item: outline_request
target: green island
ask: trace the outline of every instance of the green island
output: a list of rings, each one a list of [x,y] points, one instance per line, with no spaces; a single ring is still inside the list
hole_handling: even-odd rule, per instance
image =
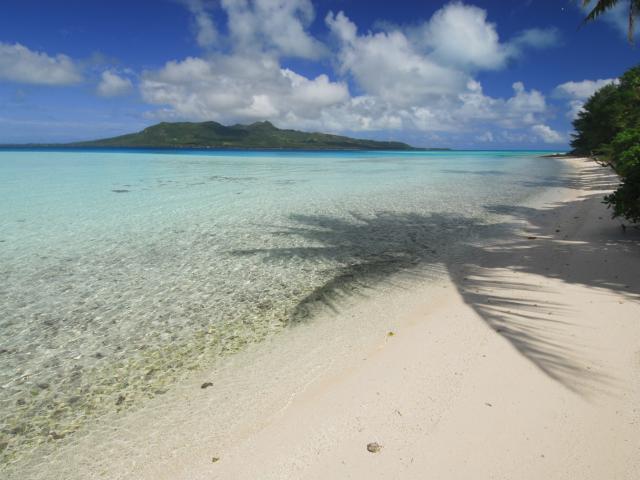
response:
[[[358,139],[332,134],[309,132],[278,128],[268,121],[257,122],[247,125],[239,124],[228,126],[212,121],[204,122],[163,122],[149,127],[139,132],[110,138],[68,144],[64,146],[75,147],[113,147],[144,148],[206,148],[324,150],[423,150],[401,142]]]

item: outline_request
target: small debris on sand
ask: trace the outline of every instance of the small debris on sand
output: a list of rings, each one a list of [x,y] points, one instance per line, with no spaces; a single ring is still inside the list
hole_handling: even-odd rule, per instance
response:
[[[369,451],[371,453],[378,453],[381,449],[382,447],[377,442],[373,442],[368,444],[367,445],[367,451]]]
[[[212,382],[206,382],[201,385],[201,389],[205,389],[214,385],[213,384]]]

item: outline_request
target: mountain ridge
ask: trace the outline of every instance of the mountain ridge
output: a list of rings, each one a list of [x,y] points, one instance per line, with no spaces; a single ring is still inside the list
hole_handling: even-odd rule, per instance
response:
[[[338,135],[276,128],[270,121],[256,122],[248,125],[238,124],[226,126],[214,121],[203,122],[162,122],[148,127],[138,132],[97,140],[58,144],[64,147],[103,147],[126,148],[196,148],[261,149],[339,150],[424,150],[402,142],[361,139]]]

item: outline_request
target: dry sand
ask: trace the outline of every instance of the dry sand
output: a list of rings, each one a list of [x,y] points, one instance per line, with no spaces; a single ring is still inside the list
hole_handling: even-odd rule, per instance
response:
[[[144,410],[105,424],[96,433],[79,438],[14,478],[226,479],[640,479],[640,230],[621,228],[601,203],[602,195],[616,184],[614,176],[587,160],[571,159],[572,173],[536,205],[501,210],[516,228],[489,245],[477,245],[466,262],[430,266],[444,277],[437,281],[408,279],[385,293],[377,290],[366,299],[346,299],[323,318],[292,330],[233,359],[224,371],[206,372],[172,392],[152,400]],[[376,441],[382,449],[371,454],[366,446]],[[201,390],[200,383],[211,380],[214,386]]]
[[[398,330],[336,373],[316,379],[268,424],[215,453],[221,459],[212,465],[186,467],[183,478],[250,479],[472,479],[640,479],[640,232],[621,228],[601,203],[602,194],[615,184],[615,177],[586,160],[569,160],[580,172],[572,181],[570,194],[561,203],[509,212],[526,223],[520,236],[478,252],[473,261],[451,275],[437,299],[415,304],[403,314]],[[377,442],[382,448],[377,454],[366,451],[369,442]]]

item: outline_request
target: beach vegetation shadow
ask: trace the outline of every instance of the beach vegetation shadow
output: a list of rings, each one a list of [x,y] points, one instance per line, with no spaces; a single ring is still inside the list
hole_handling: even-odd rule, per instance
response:
[[[547,176],[530,180],[526,180],[519,182],[520,185],[532,188],[544,188],[555,187],[586,191],[610,191],[616,188],[619,182],[611,172],[595,162],[590,162],[589,164],[582,167],[579,172],[569,172],[563,175],[555,176]]]
[[[351,213],[351,219],[320,215],[294,215],[290,217],[293,226],[281,227],[273,234],[304,239],[306,246],[234,251],[234,255],[260,255],[266,262],[297,257],[309,262],[330,262],[336,266],[330,279],[315,289],[298,303],[290,322],[295,323],[308,316],[310,304],[320,302],[337,312],[343,299],[356,295],[367,295],[381,285],[402,286],[404,281],[427,280],[441,274],[449,275],[464,300],[490,328],[510,342],[515,349],[549,377],[573,391],[584,395],[612,388],[612,380],[603,372],[589,366],[589,346],[577,344],[572,329],[584,328],[579,325],[567,325],[569,316],[560,315],[568,308],[560,295],[535,284],[514,281],[509,272],[524,272],[622,294],[634,299],[640,298],[640,292],[633,291],[631,277],[634,273],[595,268],[568,268],[567,262],[590,265],[597,261],[603,248],[623,249],[630,255],[640,255],[638,238],[622,236],[610,231],[604,233],[601,239],[581,243],[578,238],[568,242],[564,230],[553,236],[548,233],[550,219],[580,208],[571,202],[545,209],[507,206],[491,206],[487,209],[508,219],[502,222],[489,224],[479,219],[440,213],[429,214],[381,212],[368,216]],[[527,224],[526,235],[522,233],[522,225]]]
[[[278,228],[271,233],[275,236],[304,240],[305,246],[259,249],[235,250],[234,255],[260,255],[265,262],[279,262],[294,258],[307,262],[332,266],[330,279],[305,296],[296,306],[290,319],[294,323],[308,317],[310,307],[319,302],[337,313],[341,301],[352,296],[365,296],[380,285],[402,286],[403,282],[410,282],[432,278],[444,270],[440,262],[443,250],[449,248],[455,238],[467,237],[484,226],[472,219],[441,214],[430,214],[382,212],[367,216],[352,212],[348,217],[336,217],[321,215],[292,215],[289,219],[293,225]]]

